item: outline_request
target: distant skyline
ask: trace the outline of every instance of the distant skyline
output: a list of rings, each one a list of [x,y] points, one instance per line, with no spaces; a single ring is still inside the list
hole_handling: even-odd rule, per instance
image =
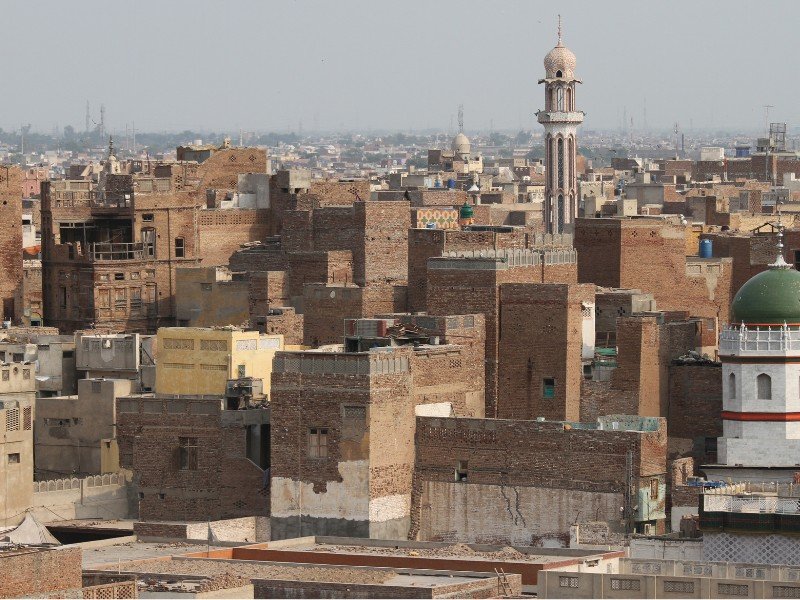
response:
[[[577,55],[577,76],[584,81],[577,94],[577,108],[586,111],[584,129],[619,128],[624,113],[635,129],[642,129],[645,103],[649,129],[667,129],[679,121],[681,128],[752,131],[764,129],[764,105],[770,104],[769,120],[799,125],[798,101],[800,82],[791,69],[781,77],[776,66],[791,66],[800,46],[794,30],[800,16],[800,3],[785,0],[757,3],[738,1],[647,3],[619,0],[611,2],[453,1],[388,3],[360,0],[249,1],[239,0],[138,0],[134,3],[5,0],[2,4],[4,33],[0,40],[4,61],[0,83],[0,127],[12,131],[27,123],[44,132],[70,125],[82,132],[87,99],[98,122],[100,105],[105,104],[107,130],[119,133],[134,122],[138,131],[272,131],[323,130],[448,130],[455,119],[458,104],[464,103],[466,131],[537,129],[534,112],[543,107],[543,57],[556,43],[557,13],[562,13],[564,43]]]

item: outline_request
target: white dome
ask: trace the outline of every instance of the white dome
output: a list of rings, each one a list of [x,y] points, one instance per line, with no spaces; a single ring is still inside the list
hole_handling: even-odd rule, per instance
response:
[[[453,140],[451,148],[455,153],[460,154],[469,154],[471,146],[468,138],[463,132],[459,132]]]
[[[550,79],[558,77],[557,72],[561,71],[561,78],[570,79],[574,78],[574,73],[576,65],[576,58],[573,52],[559,42],[559,44],[552,49],[544,58],[544,65],[546,73],[546,78]]]

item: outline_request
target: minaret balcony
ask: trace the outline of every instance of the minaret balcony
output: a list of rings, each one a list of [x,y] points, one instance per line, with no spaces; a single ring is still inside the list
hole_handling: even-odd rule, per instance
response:
[[[719,351],[720,356],[800,356],[800,327],[785,325],[759,326],[731,325],[722,331],[720,336]]]
[[[537,117],[539,124],[556,123],[566,123],[579,124],[583,122],[585,114],[583,111],[573,111],[569,112],[557,111],[537,111]]]

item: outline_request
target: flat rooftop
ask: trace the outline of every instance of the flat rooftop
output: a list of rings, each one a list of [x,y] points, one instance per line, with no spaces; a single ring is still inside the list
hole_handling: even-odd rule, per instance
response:
[[[90,548],[83,548],[83,569],[106,569],[111,570],[116,569],[118,565],[135,561],[159,558],[167,559],[172,556],[195,552],[205,552],[208,547],[204,544],[193,544],[180,542],[168,543],[145,543],[132,541],[120,544],[111,544],[100,547]],[[211,550],[219,550],[220,547],[212,545]]]

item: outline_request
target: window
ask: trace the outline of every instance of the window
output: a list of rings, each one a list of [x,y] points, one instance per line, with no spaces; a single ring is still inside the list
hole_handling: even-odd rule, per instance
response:
[[[125,278],[125,277],[124,273],[115,273],[114,275],[114,279],[117,280],[124,280]]]
[[[555,398],[555,378],[543,378],[543,398]]]
[[[658,499],[659,493],[659,479],[651,479],[650,484],[650,498],[654,500]]]
[[[557,103],[556,110],[564,112],[564,89],[560,87],[557,90]]]
[[[102,390],[100,381],[92,381],[91,384],[91,391],[96,394],[101,392]]]
[[[67,289],[65,286],[61,286],[60,289],[60,308],[65,309],[67,308]]]
[[[468,461],[462,460],[457,463],[455,474],[455,482],[466,482],[468,475]]]
[[[130,288],[130,307],[131,311],[140,311],[142,307],[142,303],[141,288]]]
[[[22,374],[23,372],[23,379],[28,380],[30,379],[30,369],[28,368],[24,369],[23,368]]]
[[[12,454],[8,454],[8,464],[19,464],[20,462],[20,454],[18,453],[10,453]]]
[[[736,378],[734,373],[730,373],[728,379],[728,387],[729,385],[728,393],[730,399],[736,399]]]
[[[559,576],[559,587],[566,588],[579,588],[579,578],[572,576]]]
[[[154,214],[152,213],[144,213],[142,216],[142,221],[152,222],[154,219]]]
[[[636,579],[631,579],[611,578],[611,590],[640,591],[640,580]]]
[[[745,597],[749,596],[749,585],[733,584],[729,584],[717,583],[717,593],[722,596],[741,596]]]
[[[757,398],[760,400],[768,400],[772,399],[771,386],[771,377],[768,375],[763,373],[758,375],[756,380],[757,386]]]
[[[197,442],[197,438],[193,437],[179,437],[179,455],[180,459],[179,464],[181,470],[198,470]]]
[[[120,288],[115,290],[115,309],[123,309],[127,308],[127,298],[126,289]]]
[[[668,580],[664,582],[664,591],[667,592],[673,593],[694,594],[694,582],[690,581],[672,581]]]
[[[557,70],[556,72],[556,76],[557,78],[561,78],[562,76],[562,72],[561,70]]]
[[[175,258],[183,258],[185,255],[185,251],[184,238],[175,238]]]
[[[309,431],[309,458],[327,458],[328,454],[327,447],[328,428],[311,428]]]
[[[241,364],[237,366],[237,377],[242,378],[246,377],[246,365]]]

